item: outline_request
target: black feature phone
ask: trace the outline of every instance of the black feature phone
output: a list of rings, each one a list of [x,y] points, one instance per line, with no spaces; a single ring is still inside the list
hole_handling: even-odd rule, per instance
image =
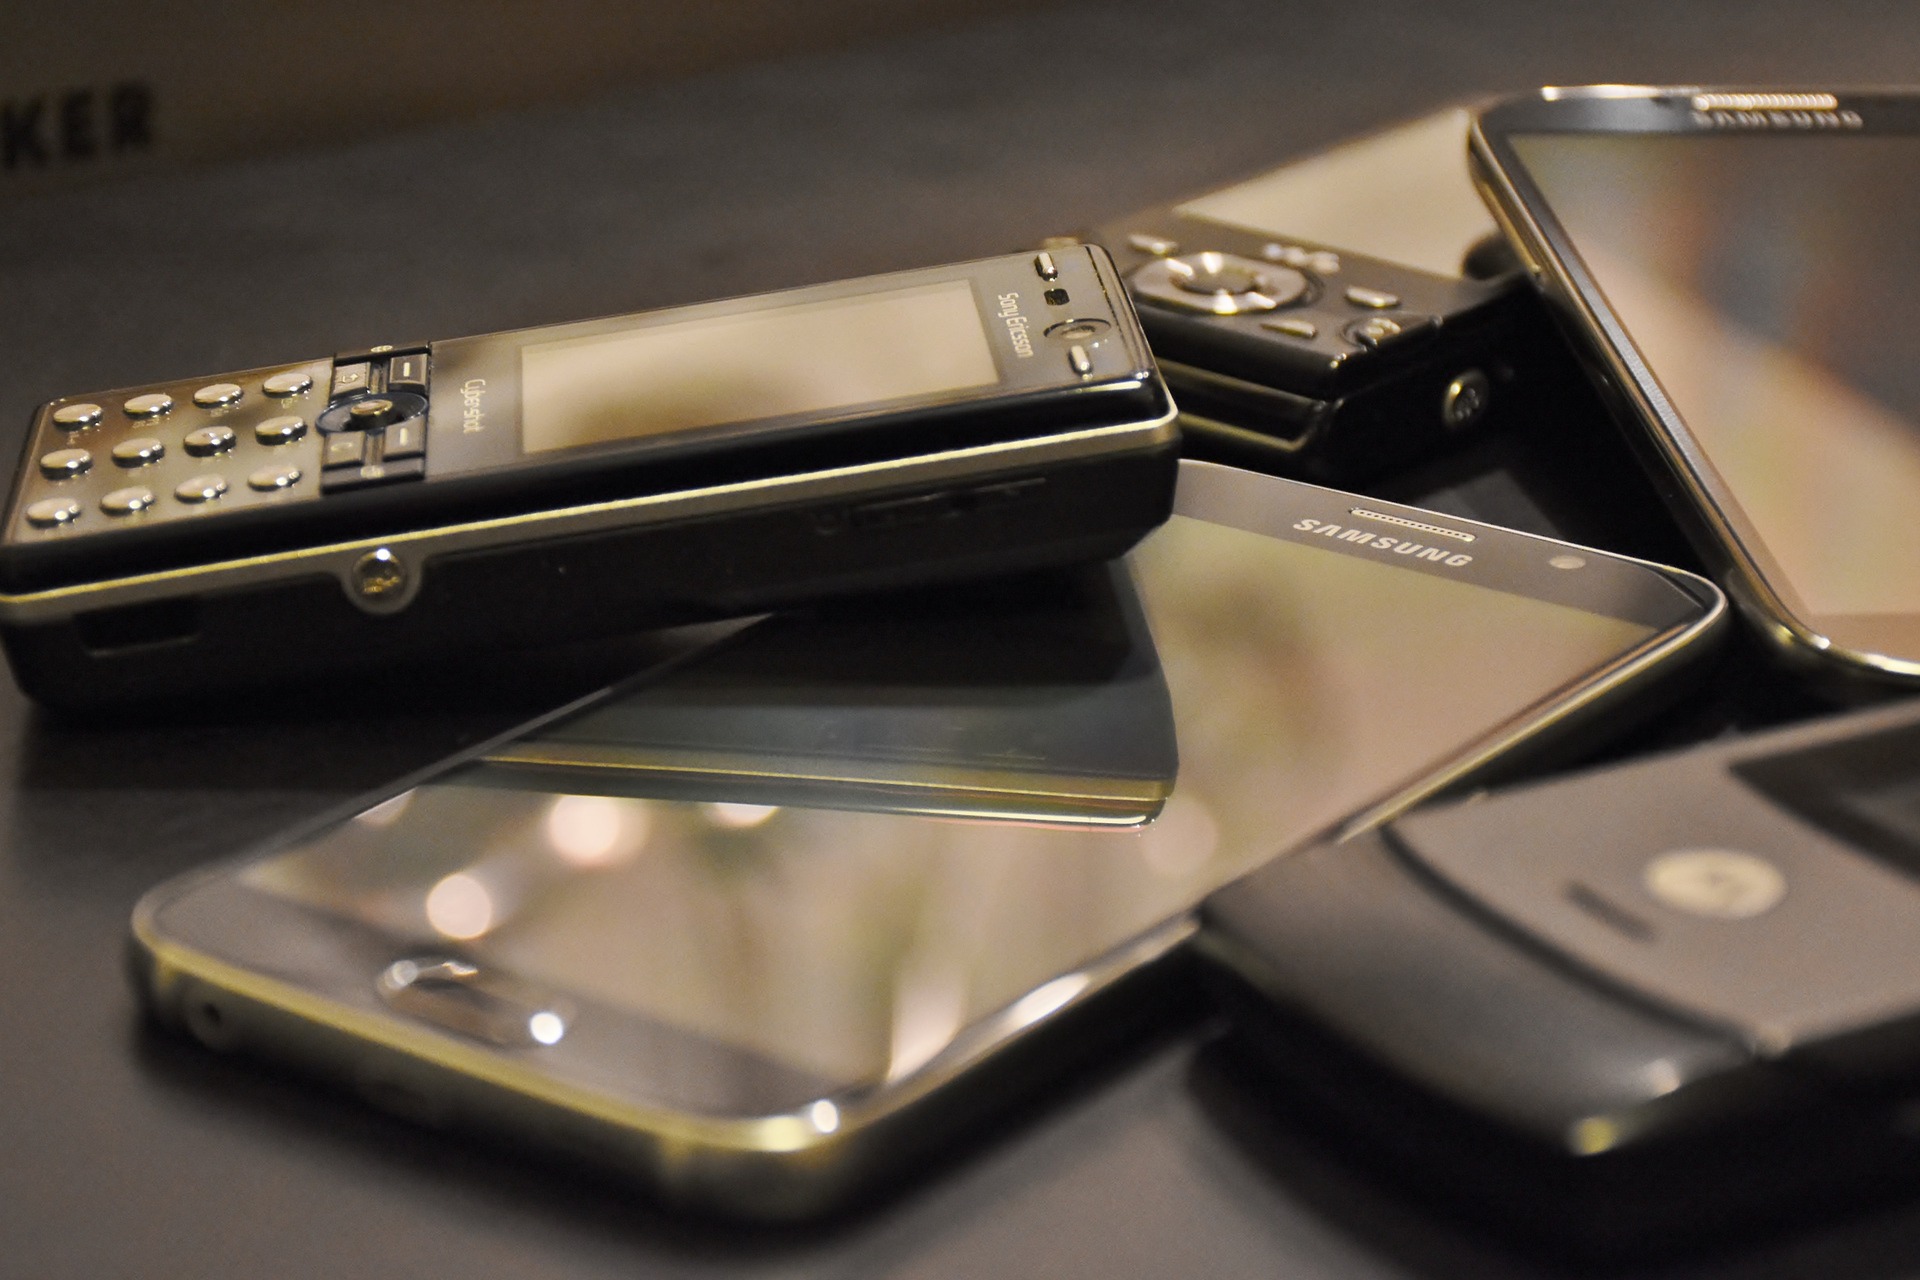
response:
[[[429,659],[441,653],[746,612],[814,597],[1105,558],[1122,552],[1169,511],[1177,440],[1170,403],[1109,258],[1093,248],[999,258],[662,311],[433,343],[374,348],[296,364],[57,400],[37,412],[0,541],[0,627],[21,685],[43,701],[89,705],[269,682],[292,667],[257,660],[262,652],[300,652],[300,674]]]
[[[1519,1213],[1560,1240],[1610,1248],[1681,1240],[1891,1176],[1920,1156],[1912,1115],[1920,1081],[1920,702],[1908,702],[1447,804],[1275,863],[1212,896],[1203,909],[1202,947],[1265,1065],[1392,1149],[1394,1164],[1487,1208],[1513,1198],[1488,1187],[1530,1187]]]
[[[1540,350],[1540,326],[1529,322],[1537,311],[1468,179],[1465,152],[1469,113],[1458,107],[1333,148],[1219,191],[1117,220],[1091,234],[1116,255],[1166,378],[1178,398],[1189,454],[1327,482],[1351,482],[1419,457],[1518,408],[1531,383],[1560,374],[1553,352]]]

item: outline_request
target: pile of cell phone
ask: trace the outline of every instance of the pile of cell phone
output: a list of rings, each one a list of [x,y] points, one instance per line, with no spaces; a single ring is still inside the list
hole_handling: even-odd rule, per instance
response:
[[[1438,1198],[1559,1246],[1611,1254],[1694,1243],[1920,1187],[1920,1060],[1912,1051],[1920,1030],[1920,706],[1912,701],[1466,800],[1336,836],[1262,869],[1207,901],[1200,948],[1270,1082]],[[1768,678],[1867,698],[1912,690],[1920,663],[1920,367],[1876,318],[1920,267],[1900,209],[1916,187],[1920,95],[1608,87],[1547,91],[1486,109],[1473,124],[1471,162],[1489,205],[1689,528],[1702,558],[1783,662]]]
[[[1904,1158],[1920,974],[1906,914],[1920,909],[1920,715],[1910,705],[1436,808],[1424,804],[1618,732],[1654,693],[1695,679],[1728,614],[1720,589],[1693,573],[1312,483],[1361,484],[1456,446],[1473,427],[1548,432],[1571,365],[1550,308],[1644,446],[1657,481],[1789,681],[1818,675],[1871,696],[1920,677],[1919,396],[1886,293],[1920,273],[1920,251],[1871,208],[1905,209],[1920,96],[1614,89],[1553,92],[1433,119],[1104,229],[1000,259],[608,320],[416,345],[51,402],[36,417],[0,551],[0,626],[22,687],[55,705],[106,706],[275,678],[280,650],[342,677],[443,651],[783,608],[690,657],[142,900],[134,921],[142,988],[156,1014],[209,1044],[298,1061],[410,1115],[490,1130],[639,1174],[681,1204],[772,1217],[816,1213],[887,1184],[1072,1062],[1109,1052],[1199,955],[1278,1092],[1313,1100],[1439,1181],[1480,1154],[1563,1196],[1567,1229],[1599,1242],[1686,1229],[1707,1213],[1648,1179],[1675,1170],[1754,1200]]]

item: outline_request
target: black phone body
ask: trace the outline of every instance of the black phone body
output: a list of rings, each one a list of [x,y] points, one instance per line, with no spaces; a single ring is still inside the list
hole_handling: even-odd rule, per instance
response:
[[[1911,343],[1882,317],[1903,308],[1920,266],[1904,213],[1920,190],[1920,94],[1899,90],[1848,92],[1608,86],[1544,90],[1488,109],[1475,124],[1472,158],[1486,197],[1701,551],[1753,623],[1779,650],[1831,674],[1910,682],[1920,678],[1920,593],[1912,567],[1920,556],[1920,390]]]
[[[1920,1051],[1920,702],[1909,701],[1426,808],[1342,844],[1324,843],[1262,869],[1207,900],[1200,946],[1271,1087],[1304,1089],[1344,1127],[1391,1149],[1390,1163],[1436,1190],[1565,1245],[1615,1252],[1697,1243],[1770,1217],[1912,1185],[1920,1142],[1910,1122]]]
[[[703,1209],[778,1218],[812,1214],[897,1183],[940,1145],[992,1130],[987,1117],[1168,1010],[1151,992],[1194,1005],[1170,980],[1203,894],[1330,825],[1368,825],[1575,730],[1705,648],[1724,606],[1712,585],[1687,575],[1457,519],[1228,468],[1184,461],[1174,516],[1117,566],[1026,585],[970,612],[998,660],[970,670],[946,658],[971,649],[968,615],[862,601],[827,614],[753,624],[727,647],[608,700],[496,743],[244,857],[155,889],[135,911],[139,980],[158,1016],[217,1047],[250,1049],[441,1119],[591,1156]],[[924,643],[925,657],[874,655]]]
[[[432,343],[375,348],[317,361],[54,401],[37,411],[0,544],[0,624],[21,685],[43,701],[85,704],[221,689],[287,672],[421,660],[457,646],[525,643],[752,611],[809,598],[1097,559],[1117,554],[1165,517],[1178,442],[1170,403],[1110,261],[1098,250],[1069,250],[972,262],[634,315]],[[258,659],[291,643],[303,656],[291,667]]]
[[[1486,252],[1499,233],[1472,190],[1464,159],[1469,111],[1455,108],[1349,142],[1217,191],[1117,220],[1091,234],[1114,253],[1179,406],[1189,454],[1330,483],[1355,482],[1446,447],[1467,431],[1518,415],[1533,385],[1559,374],[1551,349],[1541,353],[1532,300],[1509,259]]]

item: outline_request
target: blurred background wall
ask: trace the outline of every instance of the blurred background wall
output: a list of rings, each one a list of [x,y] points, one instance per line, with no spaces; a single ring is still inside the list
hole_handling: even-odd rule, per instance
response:
[[[398,126],[579,97],[618,87],[642,85],[772,56],[850,46],[912,30],[1034,5],[1036,0],[593,0],[290,0],[133,6],[121,0],[65,0],[60,5],[0,5],[0,194],[377,134]]]

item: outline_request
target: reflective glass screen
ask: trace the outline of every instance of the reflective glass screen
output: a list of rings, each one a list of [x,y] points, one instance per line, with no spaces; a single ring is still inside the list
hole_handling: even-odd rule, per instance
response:
[[[999,377],[969,282],[955,280],[873,293],[769,308],[708,314],[605,333],[527,345],[521,351],[522,445],[535,452],[936,395],[995,384]]]
[[[696,668],[405,795],[245,874],[253,887],[380,927],[404,945],[447,946],[584,1001],[586,1016],[639,1016],[765,1058],[837,1089],[911,1074],[986,1015],[1011,1008],[1033,1013],[1072,994],[1072,971],[1308,835],[1423,775],[1466,744],[1646,640],[1651,627],[1407,568],[1391,554],[1267,536],[1179,515],[1143,543],[1106,588],[1037,592],[1038,625],[1001,608],[970,638],[964,614],[898,612],[878,632],[888,645],[922,644],[938,661],[886,660],[880,650],[794,625],[753,636],[715,658],[724,680]],[[713,1096],[712,1072],[697,1083],[653,1082],[669,1103]],[[1078,591],[1094,617],[1063,623],[1060,602]]]
[[[1913,139],[1857,136],[1537,135],[1515,136],[1514,148],[1678,414],[1807,608],[1819,615],[1920,612],[1920,349],[1906,320],[1920,279],[1920,240],[1912,230],[1920,195],[1920,147]]]

